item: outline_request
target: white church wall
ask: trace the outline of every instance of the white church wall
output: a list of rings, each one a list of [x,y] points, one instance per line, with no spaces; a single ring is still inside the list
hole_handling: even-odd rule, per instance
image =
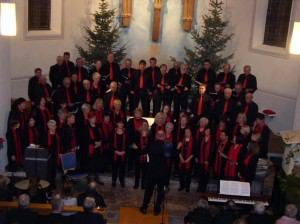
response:
[[[269,124],[274,131],[293,129],[294,112],[297,94],[299,75],[299,57],[280,58],[256,53],[249,51],[249,41],[251,33],[254,4],[255,0],[224,0],[225,16],[231,21],[226,32],[234,32],[235,36],[225,52],[229,55],[233,50],[235,54],[232,64],[236,66],[235,70],[237,78],[242,71],[244,65],[248,64],[252,65],[252,70],[258,81],[258,90],[254,97],[261,109],[273,109],[278,115]],[[31,76],[35,67],[41,67],[46,75],[48,74],[49,68],[55,61],[55,57],[65,51],[70,51],[73,62],[78,55],[75,44],[84,44],[82,25],[91,25],[90,13],[94,12],[98,5],[99,0],[78,0],[75,5],[73,0],[65,0],[64,24],[65,28],[63,40],[24,40],[23,34],[25,6],[25,1],[16,1],[17,7],[18,36],[12,41],[11,52],[12,60],[18,62],[12,65],[12,97],[27,96],[27,87],[28,77]],[[153,1],[139,0],[134,0],[133,13],[130,27],[122,30],[123,34],[121,42],[127,44],[127,55],[133,59],[135,67],[141,57],[147,60],[153,55],[157,57],[160,63],[171,64],[168,56],[174,56],[182,60],[184,56],[183,46],[189,47],[193,45],[189,33],[183,32],[181,20],[181,0],[164,1],[162,9],[160,39],[156,44],[151,41],[152,27]],[[202,23],[202,16],[208,8],[208,0],[197,0],[195,6],[195,19],[192,23],[199,28]],[[300,4],[296,4],[294,11],[295,20],[300,20]],[[119,8],[121,0],[110,0],[110,7]]]

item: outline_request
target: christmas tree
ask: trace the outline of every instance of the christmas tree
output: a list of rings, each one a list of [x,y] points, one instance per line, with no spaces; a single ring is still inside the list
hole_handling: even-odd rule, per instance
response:
[[[76,45],[80,55],[84,58],[88,65],[93,64],[96,59],[100,59],[102,61],[106,61],[107,56],[109,53],[113,53],[115,57],[115,62],[119,62],[123,60],[126,56],[125,49],[125,45],[119,47],[118,41],[121,34],[120,29],[118,25],[114,23],[116,9],[109,10],[106,0],[101,0],[99,4],[99,11],[97,11],[93,14],[93,18],[94,26],[92,30],[90,27],[84,27],[87,35],[85,37],[87,46],[87,50],[80,46]]]
[[[233,54],[227,56],[223,56],[222,53],[226,47],[227,42],[232,38],[233,34],[224,34],[223,32],[229,21],[223,21],[221,17],[222,15],[222,8],[223,2],[218,0],[210,0],[209,6],[210,4],[209,14],[202,16],[204,22],[203,29],[201,33],[194,27],[191,32],[192,38],[195,42],[195,46],[194,50],[189,49],[185,47],[186,56],[185,61],[189,68],[189,72],[194,78],[202,65],[203,60],[210,59],[212,63],[212,67],[215,71],[219,71],[226,62],[227,64],[229,60],[233,58]]]

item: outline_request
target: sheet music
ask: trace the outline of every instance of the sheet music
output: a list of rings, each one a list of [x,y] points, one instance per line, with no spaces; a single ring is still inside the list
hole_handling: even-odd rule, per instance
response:
[[[250,183],[245,182],[233,181],[228,181],[220,180],[220,194],[228,195],[241,196],[250,196]]]

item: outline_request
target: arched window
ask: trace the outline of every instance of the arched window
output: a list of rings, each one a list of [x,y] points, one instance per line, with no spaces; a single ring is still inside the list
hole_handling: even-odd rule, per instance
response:
[[[51,0],[28,0],[28,30],[32,31],[35,30],[50,30],[51,14]]]

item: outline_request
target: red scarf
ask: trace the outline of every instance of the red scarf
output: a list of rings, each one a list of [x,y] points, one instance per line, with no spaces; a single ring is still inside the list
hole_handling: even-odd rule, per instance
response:
[[[152,68],[152,83],[154,87],[155,85],[155,71],[153,66]]]
[[[90,103],[91,99],[90,98],[90,91],[88,90],[86,90],[86,102],[89,103]]]
[[[139,88],[142,89],[144,84],[144,80],[142,79],[144,79],[143,75],[144,77],[143,71],[141,71],[139,84]]]
[[[148,136],[143,137],[141,132],[140,135],[140,148],[142,152],[144,149],[148,144]],[[140,158],[140,163],[143,164],[147,162],[147,155],[141,155]]]
[[[167,135],[165,135],[164,142],[171,142],[172,144],[173,140],[173,137],[172,132],[169,136],[168,138]]]
[[[29,127],[28,130],[29,144],[38,144],[39,142],[39,134],[36,127]]]
[[[23,130],[25,126],[25,120],[26,120],[28,116],[26,110],[22,110],[18,109],[19,113],[19,117],[22,119],[20,120],[21,126],[22,131]]]
[[[51,115],[47,107],[46,106],[44,110],[43,111],[40,107],[39,109],[43,118],[43,121],[44,131],[47,132],[47,122],[49,122],[47,121],[51,119]],[[46,117],[45,111],[47,114],[48,120]]]
[[[225,128],[221,129],[220,127],[219,125],[216,133],[216,139],[218,143],[220,141],[220,137],[221,131],[225,130],[223,129]]]
[[[252,158],[253,154],[251,153],[249,154],[248,154],[244,161],[244,164],[246,168],[248,168],[250,159]]]
[[[142,119],[136,120],[138,119],[134,118],[134,127],[135,131],[138,131],[141,125]]]
[[[244,112],[247,116],[249,108],[249,104],[246,104],[245,109],[244,107]]]
[[[69,90],[70,89],[66,88],[66,100],[68,105],[71,101],[70,98]]]
[[[199,141],[200,139],[200,135],[204,135],[205,129],[204,127],[202,131],[200,131],[200,127],[201,128],[200,126],[197,130],[196,135],[196,140]]]
[[[166,123],[171,122],[171,118],[168,114],[166,117],[166,122],[165,120]]]
[[[100,95],[101,94],[101,90],[98,84],[96,88],[93,84],[92,87],[93,91],[97,90],[95,91]]]
[[[95,150],[95,146],[94,144],[90,144],[89,143],[88,154],[90,157],[94,155]],[[94,134],[93,129],[90,125],[89,130],[89,136],[90,140],[95,141],[95,137]],[[101,132],[100,128],[97,128],[98,131],[101,138]],[[100,146],[100,152],[102,155],[102,146]]]
[[[247,77],[249,76],[245,75],[245,77],[242,88],[245,89],[247,86]]]
[[[237,144],[233,144],[230,148],[229,153],[228,151],[228,156],[229,160],[233,162],[233,163],[237,162],[238,156],[242,147],[242,145],[241,144],[235,145]],[[236,166],[234,163],[232,166],[228,160],[225,167],[225,177],[228,179],[233,179],[236,175]],[[234,147],[237,146],[236,148]]]
[[[110,146],[109,141],[109,136],[113,129],[113,125],[110,121],[109,124],[107,124],[103,122],[102,123],[102,128],[104,139],[104,140],[108,142],[108,143],[104,145],[104,151],[108,151]]]
[[[96,116],[96,123],[98,124],[102,123],[103,120],[102,115],[102,110],[95,110]]]
[[[181,75],[181,77],[178,83],[178,85],[182,85],[183,81],[183,75]],[[177,92],[178,93],[182,92],[181,91],[178,87]]]
[[[114,138],[114,147],[115,151],[119,151],[123,152],[125,151],[126,137],[125,133],[123,130],[122,139],[122,149],[120,150],[118,150],[117,141],[117,132],[115,129]],[[114,155],[114,162],[117,162],[118,155],[115,152]],[[124,161],[125,157],[126,156],[122,155],[122,164]]]
[[[165,74],[162,74],[162,78],[161,83],[164,84],[165,82],[165,76],[164,78]],[[164,92],[164,87],[162,84],[160,87],[160,91],[163,92]]]
[[[198,104],[198,106],[197,115],[200,116],[202,112],[203,97],[203,96],[201,93],[200,98]]]
[[[225,115],[225,114],[228,110],[228,100],[225,100],[223,111],[223,115]]]
[[[113,110],[114,103],[115,97],[114,98],[114,93],[112,93],[110,101],[110,107],[109,105],[111,111],[112,110]]]
[[[128,70],[128,77],[130,80],[131,77],[131,73],[129,68]]]
[[[119,116],[119,120],[124,120],[125,118],[123,112],[120,110],[118,115],[114,109],[113,114],[113,122],[114,126],[116,126],[117,120],[116,121],[116,116]]]
[[[207,83],[208,81],[208,70],[205,70],[204,83]]]
[[[223,83],[226,83],[227,81],[227,74],[224,73]]]
[[[187,151],[186,158],[183,159],[187,159],[191,156],[192,152],[192,149],[193,141],[192,137],[189,139]],[[182,158],[184,153],[182,152],[185,150],[185,146],[186,138],[184,136],[182,143],[181,152]],[[189,171],[190,170],[191,162],[187,163],[185,163],[185,167],[186,171]],[[179,159],[179,166],[180,170],[182,166],[183,165]]]
[[[177,145],[181,140],[180,137],[180,133],[181,127],[180,123],[178,123],[177,134],[176,138],[177,136],[176,141]],[[185,126],[184,129],[185,131]]]
[[[74,83],[74,92],[76,96],[77,94],[78,91],[77,90],[77,85],[78,84]]]
[[[15,128],[11,128],[11,129],[13,136],[14,143],[16,152],[15,158],[16,156],[16,164],[19,165],[23,164],[23,158],[21,148],[21,142],[20,135],[18,134],[16,129]]]
[[[221,164],[222,166],[223,157],[219,155],[218,151],[222,152],[223,154],[224,152],[224,150],[228,143],[228,139],[224,144],[222,142],[218,144],[218,146],[216,150],[216,155],[215,162],[214,171],[215,175],[219,176],[221,172]]]
[[[254,133],[262,133],[263,129],[267,126],[264,124],[263,125],[257,126],[255,128]]]
[[[78,67],[78,82],[82,82],[82,79],[81,68]]]
[[[57,144],[56,148],[57,152],[55,153],[57,153],[56,158],[56,165],[59,166],[60,162],[60,151],[61,153],[60,146],[60,141],[59,137],[57,133],[55,133],[56,141],[57,139]],[[48,131],[48,147],[50,148],[52,145],[52,137],[50,133],[50,131]]]
[[[44,90],[46,99],[50,98],[49,95],[49,93],[46,85],[44,85]]]
[[[236,124],[233,131],[233,136],[235,136],[236,135],[239,128],[240,127],[239,124]]]
[[[112,63],[110,63],[110,66],[109,77],[112,82],[113,79],[113,70]]]
[[[202,166],[204,166],[205,173],[208,174],[208,164],[203,163],[206,161],[207,161],[210,153],[211,147],[211,136],[209,136],[208,140],[207,140],[205,148],[204,149],[205,140],[205,136],[203,139],[201,143],[200,151],[199,155],[200,153],[199,164]]]

